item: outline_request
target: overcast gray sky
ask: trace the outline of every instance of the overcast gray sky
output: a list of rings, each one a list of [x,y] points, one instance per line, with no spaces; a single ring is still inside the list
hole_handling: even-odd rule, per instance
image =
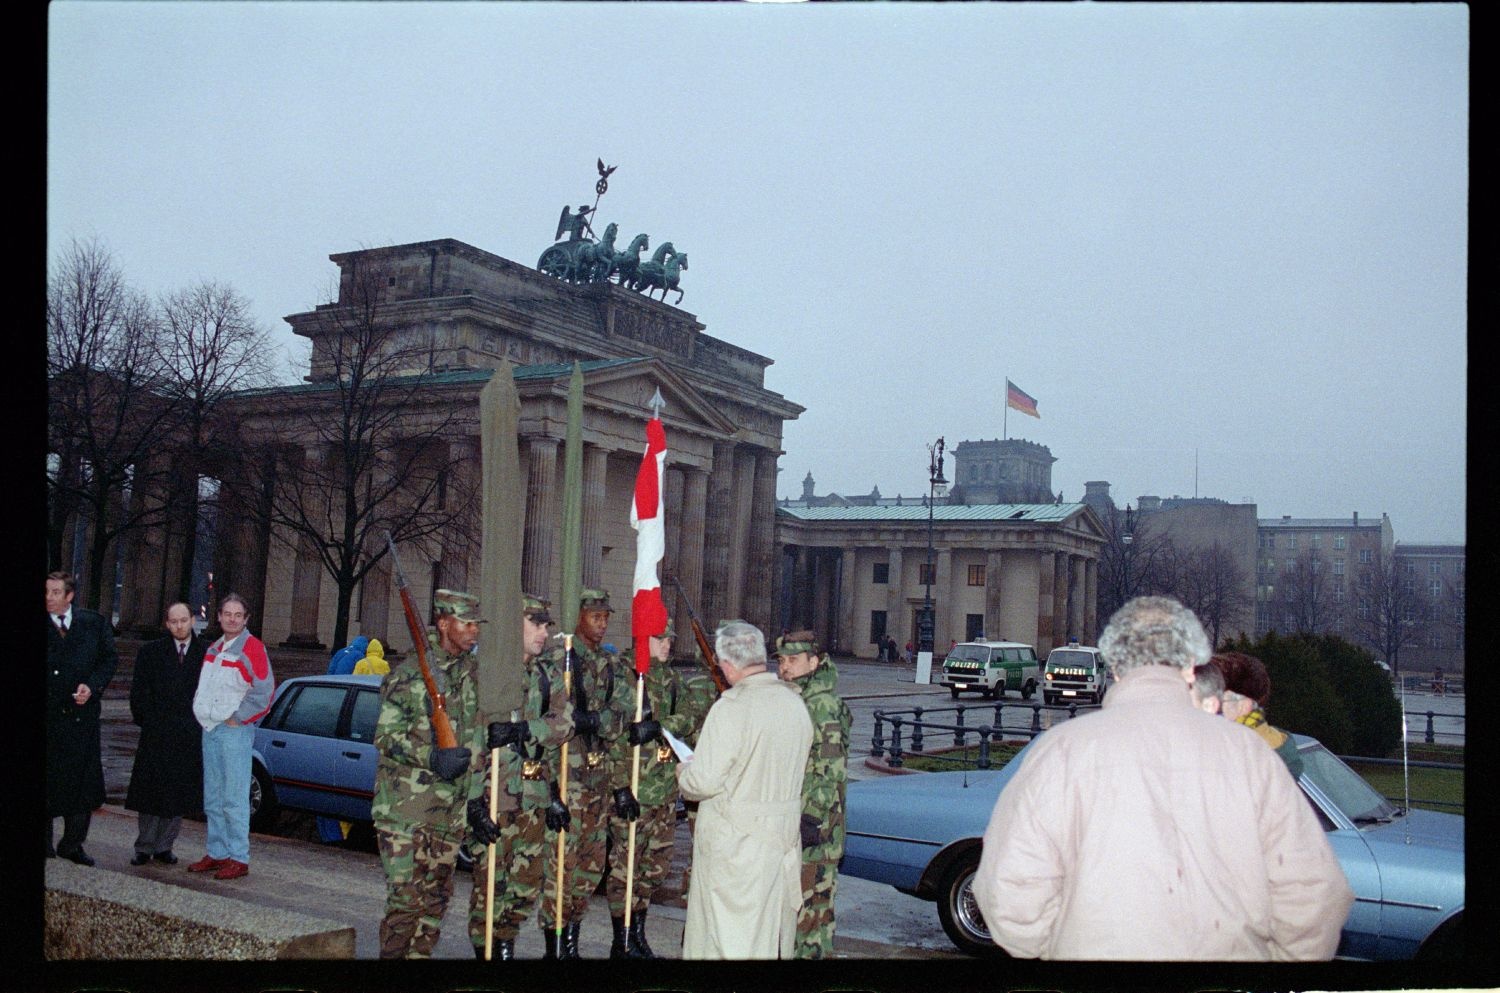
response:
[[[1108,479],[1117,502],[1176,494],[1199,495],[1258,502],[1260,517],[1391,516],[1398,541],[1464,541],[1469,15],[1463,5],[675,4],[62,3],[49,7],[48,259],[72,238],[100,237],[136,286],[155,295],[208,277],[235,285],[294,358],[307,354],[281,318],[325,301],[336,251],[450,237],[531,266],[550,241],[562,204],[593,203],[596,157],[617,166],[597,219],[690,253],[683,303],[714,335],[774,359],[766,385],[809,409],[786,427],[779,494],[796,496],[810,470],[821,492],[915,494],[927,489],[928,442],[1002,437],[1006,377],[1038,399],[1040,421],[1009,411],[1008,433],[1050,446],[1054,488],[1076,501],[1086,480]]]

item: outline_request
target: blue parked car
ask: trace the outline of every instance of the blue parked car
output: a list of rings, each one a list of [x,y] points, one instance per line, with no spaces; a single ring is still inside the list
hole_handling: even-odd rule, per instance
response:
[[[370,822],[377,757],[373,739],[380,706],[379,690],[383,678],[378,675],[320,675],[290,679],[280,685],[267,716],[257,728],[254,739],[251,796],[251,827],[263,831],[272,827],[283,807],[350,821]]]
[[[1405,810],[1390,802],[1314,738],[1295,736],[1305,767],[1299,783],[1322,824],[1357,899],[1344,926],[1337,956],[1360,959],[1459,958],[1464,938],[1464,817],[1417,809]],[[1025,748],[1001,769],[978,772],[933,772],[854,782],[847,789],[846,851],[840,873],[890,884],[903,892],[936,902],[941,925],[958,948],[973,955],[1004,954],[992,941],[970,889],[980,859],[981,839],[999,795],[1025,756]]]

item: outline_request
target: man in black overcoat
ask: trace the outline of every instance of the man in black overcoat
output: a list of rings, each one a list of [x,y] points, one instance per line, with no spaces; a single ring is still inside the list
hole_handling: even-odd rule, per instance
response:
[[[48,857],[61,856],[81,865],[94,866],[94,860],[83,850],[92,812],[105,801],[100,734],[101,697],[118,664],[111,623],[97,612],[72,606],[77,583],[67,572],[51,572],[45,581],[48,616],[46,715],[46,801],[48,820]],[[54,817],[64,817],[64,832],[54,852],[52,842]]]
[[[192,708],[207,643],[194,634],[191,611],[184,602],[168,606],[164,620],[170,635],[141,646],[135,659],[130,696],[131,716],[141,730],[125,804],[126,808],[137,811],[139,828],[131,864],[138,866],[153,860],[171,865],[179,861],[172,851],[184,815],[203,811],[202,730]]]

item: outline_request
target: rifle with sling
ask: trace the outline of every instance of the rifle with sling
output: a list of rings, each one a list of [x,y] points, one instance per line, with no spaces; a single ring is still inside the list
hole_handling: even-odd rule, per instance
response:
[[[423,628],[420,624],[391,534],[387,531],[386,536],[404,612],[421,673],[432,704],[432,719],[437,748],[458,748],[456,737],[446,710],[445,696],[437,690],[426,655],[426,639]]]
[[[669,578],[686,608],[695,639],[704,662],[713,680],[717,692],[721,694],[728,688],[724,675],[718,666],[716,656],[692,605],[674,576]]]

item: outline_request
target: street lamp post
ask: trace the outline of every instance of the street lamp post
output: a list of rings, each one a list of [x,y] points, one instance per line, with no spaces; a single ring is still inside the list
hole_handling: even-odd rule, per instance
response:
[[[923,608],[919,618],[918,631],[918,656],[915,683],[930,683],[935,632],[934,613],[931,589],[934,572],[934,536],[933,527],[935,502],[938,497],[946,495],[946,480],[943,475],[944,440],[941,436],[935,443],[929,446],[929,476],[930,486],[928,502],[929,514],[927,552],[924,581],[925,590]]]

